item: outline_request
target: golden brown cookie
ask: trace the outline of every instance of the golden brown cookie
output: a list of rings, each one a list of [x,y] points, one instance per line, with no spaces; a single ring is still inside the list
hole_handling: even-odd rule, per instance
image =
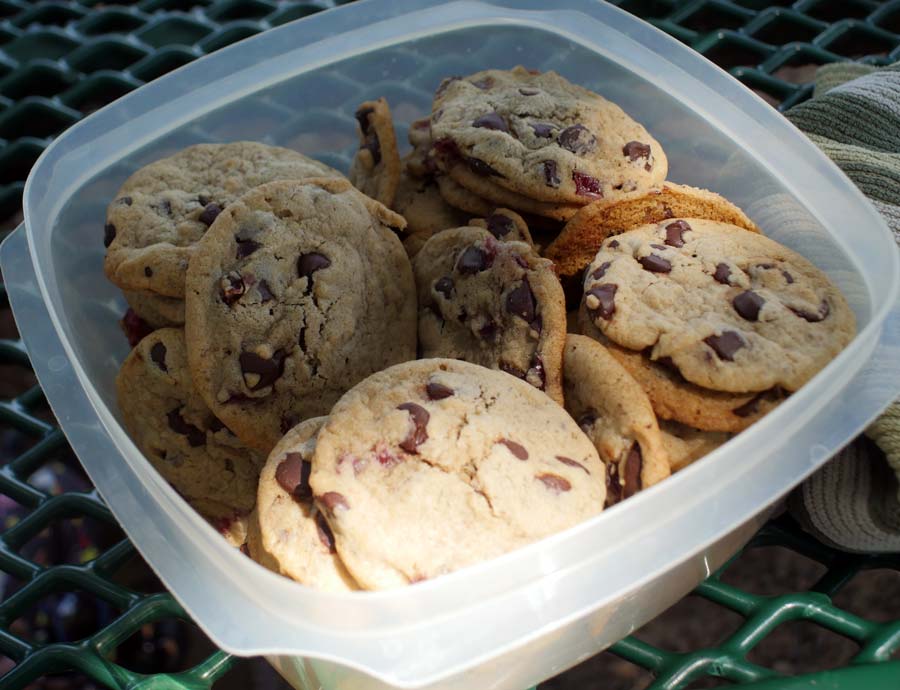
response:
[[[359,190],[388,207],[393,205],[401,173],[401,165],[394,126],[387,100],[380,97],[378,100],[365,102],[360,105],[355,114],[359,126],[360,146],[352,162],[349,177],[351,181]]]

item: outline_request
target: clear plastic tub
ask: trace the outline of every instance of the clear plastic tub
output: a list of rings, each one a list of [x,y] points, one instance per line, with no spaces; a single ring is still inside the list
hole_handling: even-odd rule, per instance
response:
[[[25,188],[25,225],[4,244],[1,259],[16,317],[46,395],[87,471],[132,540],[171,591],[215,642],[235,654],[265,654],[292,683],[303,688],[433,688],[519,690],[561,671],[632,631],[690,590],[750,536],[775,502],[863,428],[900,390],[899,256],[884,221],[840,171],[780,115],[736,81],[681,44],[615,8],[589,0],[567,0],[551,11],[541,11],[542,0],[447,3],[424,0],[364,0],[259,35],[177,70],[92,115],[57,138],[35,165]],[[607,96],[647,126],[668,151],[671,180],[712,188],[744,207],[769,235],[806,255],[838,282],[858,316],[859,335],[841,355],[776,411],[707,458],[586,523],[501,558],[401,590],[343,595],[318,593],[266,571],[232,549],[158,476],[122,430],[112,382],[128,348],[116,324],[126,305],[102,274],[104,208],[123,180],[137,167],[195,142],[252,139],[290,146],[345,168],[355,143],[353,110],[365,97],[388,96],[403,140],[408,123],[428,110],[430,94],[443,76],[518,64],[554,70]]]

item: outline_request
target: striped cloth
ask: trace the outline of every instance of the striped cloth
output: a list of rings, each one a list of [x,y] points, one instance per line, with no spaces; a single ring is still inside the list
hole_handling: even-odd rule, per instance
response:
[[[900,63],[881,68],[855,63],[837,63],[822,67],[817,73],[813,98],[792,108],[786,115],[847,174],[883,215],[900,246]],[[900,401],[896,401],[866,432],[866,437],[858,438],[794,491],[789,501],[790,511],[805,527],[824,542],[850,552],[900,552]]]

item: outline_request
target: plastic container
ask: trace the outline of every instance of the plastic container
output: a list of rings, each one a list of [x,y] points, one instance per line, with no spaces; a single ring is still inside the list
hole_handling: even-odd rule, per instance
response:
[[[16,317],[44,391],[85,468],[136,546],[180,602],[215,642],[234,654],[265,654],[290,682],[305,688],[416,688],[521,690],[584,659],[640,626],[682,596],[748,539],[776,501],[864,427],[900,390],[900,263],[892,237],[879,215],[839,170],[772,108],[703,58],[641,21],[595,0],[565,0],[563,9],[540,11],[542,0],[442,3],[426,0],[365,0],[284,26],[194,62],[100,110],[59,137],[36,163],[25,187],[25,224],[3,246],[1,259]],[[342,595],[318,593],[268,572],[229,547],[152,469],[123,431],[115,404],[113,378],[128,349],[117,325],[125,303],[102,274],[104,206],[133,169],[191,143],[246,138],[287,145],[345,167],[355,143],[353,108],[366,97],[388,96],[403,140],[408,122],[427,111],[431,93],[443,76],[518,64],[554,70],[609,97],[647,126],[668,151],[671,180],[713,188],[745,208],[768,234],[811,258],[839,284],[857,314],[860,334],[841,355],[777,410],[701,462],[575,528],[489,562],[400,590]]]

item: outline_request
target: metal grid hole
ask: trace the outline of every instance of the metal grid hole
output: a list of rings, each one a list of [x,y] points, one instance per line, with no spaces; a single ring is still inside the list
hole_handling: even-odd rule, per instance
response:
[[[145,18],[127,10],[112,7],[101,11],[93,12],[78,24],[78,30],[85,35],[90,36],[105,34],[122,34],[131,32],[144,24]]]
[[[858,59],[865,56],[886,55],[896,46],[896,41],[886,33],[863,24],[856,24],[839,34],[835,33],[834,38],[823,43],[830,51],[852,59]]]
[[[865,615],[874,622],[885,623],[900,620],[900,572],[892,569],[878,568],[859,572],[833,596],[833,605],[857,615]]]
[[[199,46],[204,52],[209,53],[243,39],[261,32],[263,29],[258,24],[246,22],[234,22],[201,42]]]
[[[724,33],[711,47],[703,52],[705,57],[726,69],[742,66],[755,66],[762,62],[769,54],[770,50],[753,44],[750,40],[732,33]]]
[[[739,614],[702,597],[692,594],[684,598],[649,622],[633,634],[637,639],[672,653],[687,654],[702,649],[717,647],[740,629],[745,619]]]
[[[15,26],[26,27],[33,25],[54,26],[63,27],[72,21],[84,17],[84,10],[67,2],[44,2],[18,15],[12,22]]]
[[[750,33],[757,39],[775,45],[780,45],[791,41],[802,42],[809,42],[818,35],[826,26],[812,21],[800,14],[779,10],[763,15],[758,27]]]
[[[73,52],[66,60],[73,68],[86,73],[90,73],[100,70],[123,70],[148,55],[148,51],[120,38],[109,37],[92,41]]]
[[[217,21],[228,21],[246,19],[259,19],[271,13],[276,8],[273,3],[262,0],[222,0],[209,8],[206,14],[211,18]]]
[[[705,2],[690,14],[685,17],[678,19],[678,24],[685,28],[702,33],[706,33],[710,31],[724,29],[737,29],[743,26],[752,14],[745,12],[729,3]]]
[[[861,19],[867,16],[872,10],[872,2],[853,0],[819,0],[805,10],[806,14],[814,18],[830,23],[847,18]]]
[[[140,31],[136,33],[136,37],[156,48],[167,45],[193,45],[213,31],[213,27],[204,24],[193,19],[178,15],[171,15],[148,25]]]
[[[848,664],[858,652],[861,647],[855,642],[815,623],[803,620],[793,620],[780,625],[763,638],[747,655],[747,661],[766,666],[779,673],[808,673],[839,668]]]
[[[741,589],[751,594],[759,596],[775,596],[790,592],[807,591],[820,580],[827,570],[826,566],[815,560],[783,546],[760,546],[746,549],[741,554],[723,573],[720,578],[721,582]],[[774,563],[778,563],[778,569],[774,570],[765,566]]]
[[[44,61],[35,61],[9,77],[0,81],[0,94],[14,100],[18,100],[31,96],[39,96],[50,97],[59,93],[66,89],[76,80],[75,76],[62,69],[56,64]]]
[[[53,60],[58,59],[69,53],[80,45],[76,39],[67,35],[58,29],[42,29],[21,36],[6,45],[3,50],[10,57],[18,61],[24,61],[41,58]]]

